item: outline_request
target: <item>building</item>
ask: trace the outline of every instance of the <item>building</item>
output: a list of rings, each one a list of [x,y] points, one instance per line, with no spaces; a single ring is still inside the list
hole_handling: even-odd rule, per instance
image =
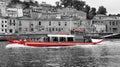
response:
[[[27,32],[28,33],[33,33],[31,32],[38,33],[58,33],[62,32],[63,34],[63,32],[70,33],[70,31],[81,26],[82,22],[86,19],[86,13],[82,11],[77,11],[77,10],[72,8],[68,8],[56,9],[50,6],[51,5],[42,4],[42,5],[38,7],[32,6],[30,8],[26,9],[23,11],[24,17],[20,18],[19,17],[19,21],[21,25],[19,29],[19,31],[23,32],[23,33]]]
[[[106,32],[111,33],[120,33],[120,19],[108,18],[107,17],[104,21],[106,24]]]
[[[73,20],[67,19],[68,20],[60,19],[53,19],[55,20],[51,19],[37,19],[23,18],[19,18],[18,21],[18,27],[17,25],[19,33],[37,33],[41,34],[39,33],[43,34],[43,33],[47,34],[51,33],[51,34],[66,33],[71,33],[69,32],[75,28],[79,27],[79,26],[81,23],[79,19],[74,20],[73,18]]]
[[[97,15],[91,21],[90,25],[95,26],[94,28],[96,28],[96,30],[94,29],[94,33],[96,31],[98,32],[100,29],[102,30],[102,32],[100,31],[99,33],[120,33],[120,29],[119,28],[120,28],[120,17],[117,16]],[[99,28],[99,29],[98,29]],[[102,28],[102,29],[101,28]]]
[[[41,5],[39,7],[37,6],[30,6],[30,8],[27,8],[23,10],[23,15],[27,17],[34,18],[40,18],[47,19],[45,18],[47,15],[47,18],[51,18],[51,16],[55,15],[56,17],[55,13],[56,15],[55,9],[49,5],[46,6],[46,4],[43,4]],[[55,18],[55,17],[54,16],[54,18]]]
[[[93,24],[94,30],[94,32],[99,33],[105,33],[106,31],[106,26],[104,24],[96,23],[97,24]]]
[[[44,34],[42,33],[48,34],[65,33],[71,33],[71,29],[72,30],[76,28],[80,28],[78,27],[82,26],[82,21],[83,23],[86,18],[86,13],[82,11],[77,11],[76,9],[70,8],[65,8],[57,9],[48,4],[47,4],[43,2],[39,7],[35,6],[30,6],[30,8],[27,8],[23,10],[20,8],[13,8],[7,7],[6,9],[7,17],[5,22],[7,22],[7,28],[7,33],[11,33],[12,34],[17,33],[21,33],[21,34],[25,33],[29,33],[33,34],[36,33],[41,34],[39,33]],[[4,26],[1,26],[1,33],[2,31],[4,29],[5,30],[6,28],[3,28]],[[6,32],[6,31],[4,31],[2,32]]]
[[[7,3],[5,2],[0,1],[0,16],[5,17],[7,16],[6,9]]]
[[[73,8],[61,8],[57,9],[48,4],[44,3],[42,3],[39,7],[35,6],[30,6],[30,8],[27,8],[23,10],[23,14],[24,16],[36,19],[36,18],[45,19],[65,19],[74,18],[77,19],[75,18],[82,20],[84,19],[85,21],[86,17],[86,13],[82,11],[79,11]]]
[[[8,24],[7,31],[8,29],[7,33],[11,34],[18,33],[18,22],[17,18],[7,18],[7,22]]]
[[[86,19],[86,13],[85,12],[76,10],[77,9],[66,7],[68,8],[63,8],[57,9],[57,11],[59,15],[60,16],[62,17],[60,18],[78,18],[82,20]]]
[[[6,18],[2,17],[0,17],[0,34],[3,34],[8,33],[8,29],[7,31],[8,27],[8,23]]]
[[[19,8],[8,8],[6,9],[7,13],[7,16],[10,17],[22,17],[23,15],[23,9]]]
[[[36,1],[33,0],[23,0],[26,2],[31,2],[29,1],[34,2]]]
[[[41,8],[43,7],[30,6],[30,8],[27,8],[23,10],[23,14],[25,17],[34,18],[34,19],[37,18],[41,18],[42,14],[43,13],[47,12]]]

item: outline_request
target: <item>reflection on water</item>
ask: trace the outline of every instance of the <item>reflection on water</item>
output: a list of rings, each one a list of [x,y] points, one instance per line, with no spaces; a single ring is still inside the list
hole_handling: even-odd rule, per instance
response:
[[[120,47],[119,43],[120,43],[118,40],[117,42],[115,41],[109,42],[111,41],[107,41],[102,44],[91,46],[82,46],[68,47],[64,47],[54,48],[56,47],[50,48],[46,47],[32,48],[10,48],[6,49],[5,47],[7,43],[8,44],[7,42],[0,42],[0,66],[3,67],[118,67],[120,66],[119,62],[120,64]]]

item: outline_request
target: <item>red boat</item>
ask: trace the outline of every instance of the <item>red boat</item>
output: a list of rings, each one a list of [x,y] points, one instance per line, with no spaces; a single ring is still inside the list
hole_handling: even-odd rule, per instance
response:
[[[14,40],[7,38],[6,38],[11,44],[15,44],[28,46],[41,47],[58,46],[68,46],[83,45],[95,45],[102,42],[104,40],[102,39],[88,39],[90,38],[86,39],[82,39],[76,40],[74,35],[47,35],[47,37],[45,37],[42,39],[37,41],[29,40]]]

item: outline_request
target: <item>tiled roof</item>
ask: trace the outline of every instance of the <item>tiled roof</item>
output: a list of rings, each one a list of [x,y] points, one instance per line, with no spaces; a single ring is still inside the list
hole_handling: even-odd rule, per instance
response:
[[[25,18],[21,17],[23,18],[19,18],[17,19],[24,20],[36,20],[49,21],[78,21],[81,20],[76,18],[74,19],[55,19],[57,18],[49,19],[39,19],[41,18],[36,19],[24,17]]]

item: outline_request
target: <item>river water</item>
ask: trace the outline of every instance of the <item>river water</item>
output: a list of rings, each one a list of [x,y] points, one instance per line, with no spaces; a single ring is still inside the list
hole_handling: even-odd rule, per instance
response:
[[[39,47],[35,48],[31,47],[20,47],[10,48],[6,48],[6,45],[9,43],[5,41],[1,42],[0,43],[0,67],[119,67],[120,65],[120,40],[107,40],[109,41],[104,41],[103,43],[96,45],[86,45],[67,47]]]

